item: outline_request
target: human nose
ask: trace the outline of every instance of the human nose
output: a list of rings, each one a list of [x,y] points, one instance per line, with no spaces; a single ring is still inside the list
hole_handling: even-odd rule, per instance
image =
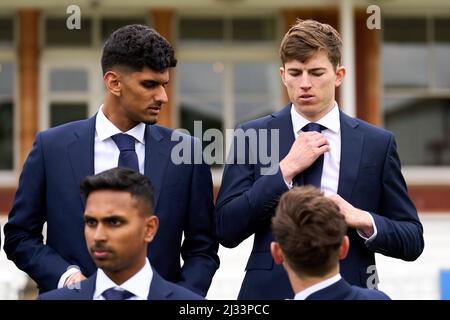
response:
[[[156,96],[156,99],[154,99],[162,104],[164,104],[168,102],[168,95],[167,97],[166,89],[162,86],[160,86]]]
[[[94,239],[96,242],[101,241],[105,241],[107,237],[106,236],[106,231],[103,225],[99,224],[98,224],[95,229],[94,232]]]
[[[305,72],[301,75],[300,82],[300,87],[305,90],[306,90],[312,87],[311,86],[310,75],[306,72]]]

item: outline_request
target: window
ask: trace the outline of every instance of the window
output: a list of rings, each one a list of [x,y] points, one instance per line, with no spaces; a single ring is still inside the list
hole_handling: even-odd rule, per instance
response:
[[[235,123],[240,123],[272,113],[275,109],[279,107],[280,102],[278,98],[278,94],[280,83],[278,72],[278,64],[271,62],[238,62],[233,65],[234,70],[233,75],[234,88],[233,92],[235,96]]]
[[[148,24],[148,21],[143,17],[137,14],[133,16],[116,16],[94,17],[82,17],[80,29],[68,29],[66,25],[67,17],[57,17],[49,16],[44,19],[44,45],[49,48],[63,48],[67,47],[78,48],[82,48],[99,47],[101,50],[101,46],[113,31],[127,24]],[[1,35],[0,37],[0,45],[1,43]],[[1,19],[0,21],[0,28],[1,26]]]
[[[86,119],[88,115],[88,107],[86,103],[51,103],[50,108],[50,116],[51,114],[50,126],[52,127],[69,122],[84,119]]]
[[[180,44],[178,48],[177,85],[177,99],[179,122],[179,127],[186,129],[193,135],[203,134],[207,129],[213,128],[218,129],[225,135],[227,129],[233,129],[237,124],[269,114],[281,107],[281,84],[278,71],[279,61],[275,34],[277,33],[275,17],[263,17],[216,17],[201,18],[181,17],[179,21],[179,30]],[[201,132],[194,131],[194,121],[201,121]],[[215,155],[219,159],[224,159],[225,148],[220,155]],[[206,141],[205,146],[212,142]],[[199,45],[192,46],[193,42]]]
[[[423,18],[412,18],[408,19],[386,19],[384,25],[383,62],[384,85],[388,88],[422,88],[427,86],[429,82],[428,75],[430,55],[426,35],[426,20]]]
[[[385,127],[395,133],[398,144],[398,149],[403,165],[416,166],[450,166],[450,35],[448,31],[450,26],[450,18],[416,17],[389,17],[384,20],[382,59],[383,68],[384,98],[383,102]]]
[[[252,43],[275,43],[277,31],[276,19],[271,16],[266,17],[181,17],[179,21],[179,41],[184,44],[195,43],[220,43],[224,44],[237,43],[235,44],[243,43],[247,44]]]
[[[276,20],[272,17],[267,18],[263,19],[258,17],[247,18],[245,17],[239,17],[231,19],[232,29],[232,39],[235,41],[262,41],[260,42],[269,41],[274,41],[276,38]]]
[[[179,24],[179,37],[181,42],[196,41],[221,41],[224,37],[224,33],[225,27],[223,19],[205,18],[200,20],[195,18],[181,18]]]
[[[67,16],[55,16],[49,15],[43,18],[44,48],[42,53],[41,104],[45,111],[40,113],[40,130],[70,122],[87,118],[97,111],[104,98],[104,87],[101,70],[100,59],[103,44],[112,32],[121,27],[128,24],[148,24],[147,19],[140,13],[132,14],[128,11],[126,16],[106,14],[103,16],[83,14],[80,30],[69,30],[66,26]]]
[[[50,121],[50,127],[56,126],[62,124],[72,121],[84,119],[88,117],[88,107],[89,85],[88,76],[89,72],[88,67],[83,68],[81,65],[80,67],[65,67],[67,68],[57,67],[51,68],[49,73]]]
[[[45,62],[42,67],[44,80],[42,84],[42,104],[47,107],[47,113],[42,113],[41,124],[42,128],[52,127],[69,122],[87,118],[97,110],[103,97],[100,67],[97,62],[88,61],[86,62],[77,60],[73,61],[51,59],[51,61]]]
[[[191,63],[181,63],[178,68],[177,72],[179,77],[180,97],[181,127],[187,129],[193,134],[195,120],[203,120],[204,130],[211,128],[215,128],[220,130],[224,129],[222,118],[224,94],[224,74],[223,76],[224,66],[220,63],[208,63],[195,62]],[[195,77],[199,81],[192,81]]]
[[[0,48],[3,47],[12,47],[13,45],[14,22],[12,18],[8,18],[0,17]]]
[[[450,19],[439,18],[434,20],[435,40],[434,39],[435,59],[435,83],[437,88],[450,89]]]
[[[13,170],[14,166],[14,88],[14,64],[9,62],[4,62],[0,61],[0,124],[1,122],[0,131],[0,171],[6,171]]]
[[[15,98],[16,66],[14,58],[14,21],[12,17],[0,16],[0,125],[0,175],[3,183],[8,180],[15,167],[15,129],[16,105]]]
[[[107,17],[101,19],[101,36],[102,44],[109,36],[109,35],[113,33],[114,31],[123,26],[131,24],[146,24],[146,20],[142,17]]]
[[[56,18],[50,17],[45,20],[45,45],[49,47],[88,47],[93,44],[92,25],[92,19],[86,17],[81,20],[81,29],[68,29],[66,25],[66,18]]]

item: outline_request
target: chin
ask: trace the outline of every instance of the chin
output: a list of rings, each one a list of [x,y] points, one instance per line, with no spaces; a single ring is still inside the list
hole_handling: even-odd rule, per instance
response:
[[[299,111],[304,114],[310,116],[316,114],[317,112],[316,108],[312,105],[302,105],[301,107],[300,105]]]
[[[103,261],[96,259],[94,259],[95,265],[96,263],[97,268],[106,269],[107,269],[108,263],[106,263]]]
[[[157,119],[150,119],[148,120],[141,121],[145,124],[148,125],[153,125],[157,123]]]
[[[158,116],[151,115],[147,115],[147,116],[141,118],[141,122],[142,122],[148,125],[153,125],[157,123],[158,121]]]

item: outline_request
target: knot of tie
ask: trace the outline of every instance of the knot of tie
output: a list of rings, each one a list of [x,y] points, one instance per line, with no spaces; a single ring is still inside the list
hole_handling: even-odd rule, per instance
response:
[[[311,131],[322,132],[320,131],[327,129],[324,126],[317,123],[307,123],[302,129],[303,132],[307,132]]]
[[[119,290],[115,288],[111,288],[106,290],[102,293],[102,295],[105,299],[106,300],[126,300],[134,296],[135,295],[130,292],[125,290]]]
[[[134,151],[135,149],[135,139],[133,136],[126,134],[120,133],[112,136],[111,137],[116,144],[120,151]]]
[[[311,166],[294,178],[294,185],[300,185],[302,176],[303,178],[303,185],[312,185],[320,189],[321,183],[322,173],[323,169],[324,155],[322,154],[317,158],[315,162],[310,165]],[[327,128],[317,123],[309,123],[301,129],[304,133],[305,132],[315,131],[319,133]]]
[[[133,136],[126,134],[120,133],[115,135],[111,136],[112,139],[116,144],[120,151],[118,163],[118,167],[122,167],[129,168],[139,173],[139,164],[137,154],[135,150],[135,139]]]

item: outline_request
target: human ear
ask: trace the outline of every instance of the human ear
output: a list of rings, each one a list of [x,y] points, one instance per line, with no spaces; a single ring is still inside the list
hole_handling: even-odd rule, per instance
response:
[[[336,77],[335,86],[338,87],[340,86],[343,81],[344,77],[345,77],[346,71],[345,67],[338,65],[336,69]]]
[[[105,85],[108,91],[112,94],[118,97],[121,95],[121,83],[120,76],[117,72],[113,71],[107,71],[103,77]]]

